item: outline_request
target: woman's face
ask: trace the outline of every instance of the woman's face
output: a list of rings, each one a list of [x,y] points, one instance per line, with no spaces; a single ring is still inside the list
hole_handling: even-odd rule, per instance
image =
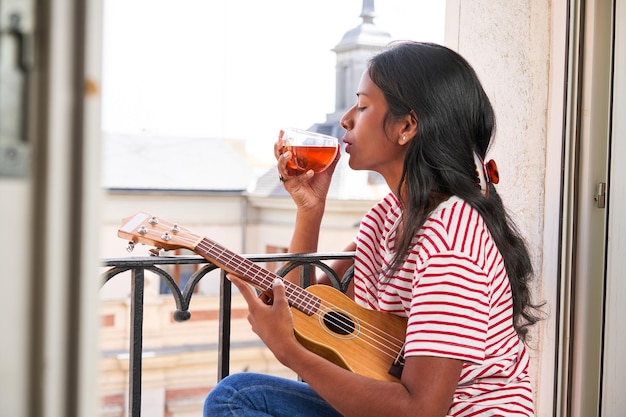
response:
[[[346,144],[345,150],[349,155],[349,164],[352,169],[359,170],[371,170],[380,173],[387,181],[390,186],[398,181],[401,175],[405,151],[408,138],[402,139],[402,130],[403,122],[390,122],[385,130],[384,119],[388,109],[388,105],[382,92],[372,81],[366,71],[362,76],[358,87],[356,104],[347,111],[342,118],[341,123],[347,132],[342,141]]]

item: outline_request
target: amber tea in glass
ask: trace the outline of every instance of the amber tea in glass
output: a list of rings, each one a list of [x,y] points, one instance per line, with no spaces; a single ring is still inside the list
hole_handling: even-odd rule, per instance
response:
[[[288,172],[292,175],[297,175],[312,170],[317,173],[324,171],[334,160],[339,149],[339,143],[337,138],[315,132],[307,131],[300,129],[293,129],[284,129],[282,138],[283,142],[283,147],[282,152],[290,151],[292,155],[291,159],[287,163]]]

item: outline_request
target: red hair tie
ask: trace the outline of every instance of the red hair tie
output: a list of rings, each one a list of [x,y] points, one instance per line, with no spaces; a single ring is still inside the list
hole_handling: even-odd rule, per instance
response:
[[[487,180],[489,183],[498,184],[499,182],[499,174],[496,162],[493,159],[488,161],[485,165],[485,169],[487,176]]]
[[[488,186],[490,183],[495,184],[499,184],[499,174],[496,162],[494,160],[490,160],[485,164],[480,156],[474,151],[473,154],[475,166],[475,169],[480,187],[481,191],[484,195],[488,197],[489,192],[489,188]]]

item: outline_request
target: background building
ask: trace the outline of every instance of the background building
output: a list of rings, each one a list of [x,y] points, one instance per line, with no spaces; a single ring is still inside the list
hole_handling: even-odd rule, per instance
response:
[[[103,182],[106,192],[103,202],[104,219],[101,247],[105,257],[126,256],[126,242],[116,237],[122,219],[142,210],[177,223],[203,236],[207,236],[238,253],[286,253],[293,226],[295,208],[279,180],[273,165],[257,166],[240,142],[216,138],[140,135],[104,134]],[[217,381],[217,358],[219,274],[215,272],[203,278],[192,299],[191,320],[180,324],[172,319],[175,305],[164,284],[157,275],[149,275],[145,294],[142,414],[154,417],[182,417],[199,415],[207,393]],[[100,388],[102,403],[100,415],[110,417],[124,416],[127,409],[129,328],[130,306],[129,302],[130,280],[127,275],[112,278],[101,290],[101,333]],[[339,251],[353,239],[361,216],[389,190],[379,174],[353,171],[347,166],[348,157],[344,156],[334,174],[320,240],[319,251]],[[337,55],[336,111],[309,128],[341,138],[344,131],[339,124],[339,117],[352,105],[359,80],[370,56],[393,40],[391,35],[377,27],[373,21],[375,13],[373,1],[364,1],[360,24],[348,31],[334,49]],[[293,377],[293,373],[279,364],[251,331],[246,320],[245,304],[237,297],[232,339],[233,349],[232,371],[251,370]],[[197,265],[170,271],[181,287]],[[134,254],[147,254],[148,248],[137,247]],[[176,254],[192,254],[188,250]]]

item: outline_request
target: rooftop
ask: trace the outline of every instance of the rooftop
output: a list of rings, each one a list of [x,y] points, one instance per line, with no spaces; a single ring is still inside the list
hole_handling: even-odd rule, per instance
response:
[[[103,140],[103,163],[102,184],[106,189],[129,190],[166,190],[189,191],[246,191],[256,178],[256,174],[242,153],[238,151],[236,142],[220,138],[117,134],[105,133]]]

